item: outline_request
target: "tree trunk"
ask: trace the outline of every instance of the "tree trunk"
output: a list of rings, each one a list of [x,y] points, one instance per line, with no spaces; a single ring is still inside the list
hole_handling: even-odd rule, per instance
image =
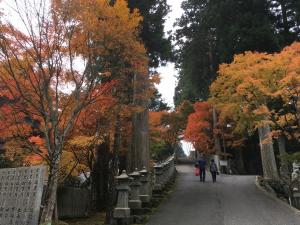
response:
[[[103,143],[97,147],[95,159],[95,164],[93,167],[92,174],[91,179],[92,177],[92,206],[93,210],[98,211],[104,210],[107,204],[108,198],[107,200],[108,190],[108,180],[109,168],[110,152],[109,147],[110,141],[109,143],[109,138],[105,138],[105,139],[104,143]]]
[[[220,171],[220,153],[222,152],[221,147],[221,141],[219,136],[215,134],[214,135],[214,147],[216,151],[214,156],[215,162],[218,168],[218,171]],[[216,129],[217,127],[218,118],[217,117],[216,109],[217,108],[213,107],[213,128]]]
[[[236,151],[236,168],[238,173],[241,174],[246,174],[246,172],[244,160],[244,154],[243,152],[244,150],[240,148],[239,147]]]
[[[58,174],[60,157],[58,157],[52,165],[52,168],[50,168],[50,172],[45,196],[43,203],[44,206],[41,217],[41,224],[44,225],[51,225],[52,223],[52,219],[55,206],[57,197],[58,178]]]
[[[280,175],[283,180],[289,181],[289,172],[288,163],[286,157],[286,140],[284,136],[282,135],[281,134],[278,138],[278,145],[280,156],[280,163],[281,161],[280,170]]]
[[[265,178],[270,179],[278,180],[279,178],[275,157],[273,145],[273,141],[272,140],[268,140],[270,133],[270,128],[269,124],[258,128],[260,145],[261,153],[262,164],[263,170],[263,174]]]
[[[113,146],[112,157],[109,164],[108,186],[108,201],[105,220],[106,224],[112,224],[113,222],[113,211],[116,200],[116,193],[117,195],[116,188],[116,182],[115,178],[118,174],[118,160],[121,142],[121,126],[120,115],[118,115],[116,119],[115,128],[114,142]]]
[[[135,168],[141,169],[145,166],[148,170],[149,168],[150,155],[149,148],[149,129],[148,125],[149,117],[149,113],[148,109],[145,109],[144,111],[140,113],[136,113],[133,117],[133,137],[132,150],[130,156],[130,161],[129,170],[134,172]]]
[[[148,100],[137,96],[142,96],[145,91],[149,88],[148,81],[148,77],[135,75],[133,81],[134,85],[133,86],[133,104],[144,109],[142,112],[134,113],[132,120],[132,131],[133,129],[132,138],[132,144],[130,153],[128,156],[128,163],[127,167],[130,172],[135,170],[135,168],[141,169],[145,167],[150,170],[150,166],[149,161],[150,161],[149,140],[149,119]]]

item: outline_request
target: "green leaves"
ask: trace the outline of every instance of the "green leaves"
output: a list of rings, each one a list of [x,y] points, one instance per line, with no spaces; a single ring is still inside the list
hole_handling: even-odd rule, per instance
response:
[[[145,45],[149,55],[150,59],[150,67],[158,67],[160,63],[164,63],[172,59],[172,51],[171,42],[170,38],[166,38],[164,30],[164,24],[166,17],[169,12],[169,7],[166,0],[149,0],[145,1],[137,0],[128,0],[128,6],[132,9],[138,9],[140,13],[143,18],[141,25],[141,31],[140,36]]]
[[[221,63],[229,63],[233,60],[233,56],[247,51],[253,51],[273,53],[278,51],[283,47],[299,38],[299,29],[294,25],[300,22],[300,18],[296,18],[298,14],[295,13],[300,4],[295,0],[274,1],[268,0],[262,0],[258,1],[250,0],[237,1],[233,0],[213,0],[209,1],[203,0],[186,0],[183,4],[184,14],[178,22],[179,29],[176,33],[176,46],[180,46],[177,52],[177,65],[180,70],[179,81],[176,89],[175,102],[177,106],[181,101],[186,99],[194,102],[200,100],[206,100],[209,96],[209,87],[216,77],[218,68]],[[275,13],[275,7],[278,11],[279,1],[287,7],[285,11],[281,10]],[[287,13],[288,19],[286,24],[282,23],[284,13]],[[284,26],[287,26],[286,32],[284,34]]]

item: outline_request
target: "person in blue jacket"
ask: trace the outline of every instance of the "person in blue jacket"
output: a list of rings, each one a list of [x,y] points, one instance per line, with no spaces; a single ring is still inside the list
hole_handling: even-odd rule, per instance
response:
[[[200,182],[205,182],[206,170],[205,172],[206,168],[206,161],[202,155],[198,161],[198,164],[200,172]]]

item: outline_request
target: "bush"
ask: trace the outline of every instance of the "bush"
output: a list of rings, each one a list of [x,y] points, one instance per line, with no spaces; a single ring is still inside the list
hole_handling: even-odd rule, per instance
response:
[[[16,166],[14,162],[8,159],[1,155],[0,156],[0,168],[12,168]]]

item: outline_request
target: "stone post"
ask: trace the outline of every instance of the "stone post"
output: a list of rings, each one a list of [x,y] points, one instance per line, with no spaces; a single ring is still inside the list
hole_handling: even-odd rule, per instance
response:
[[[168,184],[169,176],[168,178],[169,173],[168,175],[169,166],[169,162],[167,160],[164,164],[163,174],[164,172],[163,177],[163,187],[164,187]]]
[[[141,185],[140,180],[140,176],[141,176],[137,169],[132,173],[128,175],[133,178],[133,180],[130,185],[131,191],[130,199],[129,201],[129,205],[130,209],[139,209],[142,207],[142,203],[140,197],[140,189]]]
[[[174,168],[175,164],[174,165],[175,161],[175,158],[173,158],[171,159],[169,165],[170,163],[169,176],[171,180],[173,177],[174,172]]]
[[[153,172],[149,171],[149,174],[148,175],[150,183],[149,184],[149,193],[150,199],[151,199],[153,195],[153,191],[155,178]]]
[[[162,191],[163,187],[163,180],[162,182],[163,174],[163,167],[160,165],[156,165],[155,167],[154,165],[155,173],[155,179],[154,190],[157,191]]]
[[[117,177],[116,176],[117,182],[117,186],[118,196],[116,208],[114,210],[113,215],[115,219],[119,220],[123,220],[125,221],[130,218],[130,209],[128,206],[129,194],[130,188],[129,186],[130,178],[131,177],[127,176],[126,171],[123,171],[121,175]]]
[[[141,176],[140,181],[141,181],[140,198],[143,203],[147,203],[150,202],[150,188],[151,182],[148,171],[147,170],[145,166],[140,172]]]
[[[299,190],[295,190],[293,193],[293,194],[292,198],[293,196],[292,205],[298,209],[300,209],[300,194]]]

